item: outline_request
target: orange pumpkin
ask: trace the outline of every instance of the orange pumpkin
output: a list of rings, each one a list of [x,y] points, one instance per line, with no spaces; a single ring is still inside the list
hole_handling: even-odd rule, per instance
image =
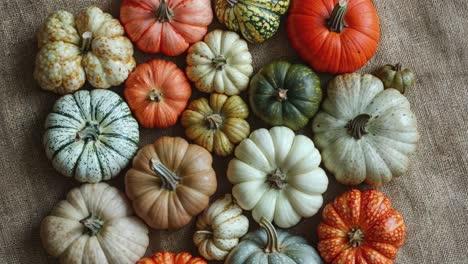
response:
[[[124,94],[130,108],[141,125],[148,128],[165,128],[174,125],[186,106],[191,94],[191,87],[183,71],[178,68],[173,62],[156,59],[139,65],[130,75],[125,84],[125,89]]]
[[[371,0],[303,0],[299,1],[293,1],[289,16],[287,25],[289,40],[300,56],[315,70],[320,72],[339,73],[353,72],[365,65],[370,58],[374,55],[377,49],[379,38],[379,20],[374,6]]]
[[[181,54],[188,49],[190,44],[199,41],[206,35],[208,25],[212,22],[213,16],[210,0],[124,0],[120,8],[120,19],[128,36],[142,51],[150,53],[162,53],[169,56],[176,56]]]
[[[171,252],[157,252],[150,257],[148,258],[144,258],[138,261],[137,264],[207,264],[207,262],[201,258],[196,257],[192,257],[192,255],[188,253],[184,252],[176,254]]]
[[[154,144],[146,145],[138,152],[133,161],[133,166],[127,173],[125,179],[126,194],[132,202],[135,213],[154,229],[178,229],[189,223],[192,217],[203,211],[208,205],[210,196],[215,193],[217,185],[216,176],[212,166],[212,156],[206,149],[194,144],[190,144],[181,137],[160,137]]]
[[[328,204],[323,211],[323,219],[318,228],[318,234],[319,240],[318,249],[322,257],[327,263],[354,264],[392,264],[397,255],[397,251],[402,245],[406,234],[404,221],[402,215],[391,206],[391,201],[381,192],[377,190],[371,190],[361,191],[353,189],[344,193],[336,198],[333,202]]]

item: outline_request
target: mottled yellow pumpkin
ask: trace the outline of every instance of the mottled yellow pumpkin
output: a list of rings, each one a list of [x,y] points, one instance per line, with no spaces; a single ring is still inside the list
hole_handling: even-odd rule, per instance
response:
[[[235,146],[249,135],[250,131],[250,127],[246,119],[249,113],[248,107],[241,97],[236,95],[229,97],[227,95],[214,93],[210,97],[210,99],[202,98],[192,101],[187,110],[183,113],[181,122],[185,129],[186,136],[197,144],[220,156],[226,156],[232,153]]]

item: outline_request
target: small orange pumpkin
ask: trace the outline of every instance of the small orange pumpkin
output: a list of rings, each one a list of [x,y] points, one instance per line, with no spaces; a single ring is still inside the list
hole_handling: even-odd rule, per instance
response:
[[[196,257],[194,257],[190,254],[186,252],[182,252],[177,254],[170,252],[158,252],[147,258],[144,258],[138,261],[137,264],[207,264],[207,263],[204,259]]]
[[[186,106],[191,94],[191,87],[183,71],[178,68],[173,62],[157,59],[139,65],[126,81],[124,94],[130,108],[141,125],[147,128],[165,128],[174,125]]]

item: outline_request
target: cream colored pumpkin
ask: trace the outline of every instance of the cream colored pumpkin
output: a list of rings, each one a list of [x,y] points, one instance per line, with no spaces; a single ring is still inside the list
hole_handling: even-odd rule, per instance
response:
[[[316,116],[313,121],[314,140],[321,151],[325,167],[333,174],[340,183],[354,185],[365,182],[371,185],[381,185],[388,182],[393,178],[404,174],[408,168],[409,162],[409,155],[415,151],[419,137],[416,118],[410,109],[409,101],[398,91],[394,89],[384,89],[384,85],[378,78],[368,74],[346,74],[335,77],[329,84],[327,91],[328,96],[322,104],[322,109]]]
[[[249,226],[249,221],[242,213],[242,209],[234,202],[230,194],[226,194],[224,197],[217,200],[207,209],[204,212],[198,219],[196,224],[197,230],[192,238],[198,249],[200,254],[207,260],[224,260],[231,250],[239,243],[239,239],[247,233]]]
[[[129,39],[124,36],[124,30],[119,21],[97,7],[91,6],[81,11],[77,17],[66,11],[61,10],[51,14],[46,20],[38,34],[38,43],[40,50],[36,58],[34,76],[42,89],[62,94],[70,93],[82,87],[87,79],[92,86],[99,88],[107,88],[122,84],[136,65],[133,56],[133,46]]]
[[[228,179],[234,185],[232,193],[240,207],[246,210],[252,210],[252,216],[258,222],[263,217],[283,228],[288,228],[298,223],[302,217],[310,217],[316,213],[322,205],[323,201],[322,194],[326,191],[328,184],[328,179],[325,173],[319,166],[321,159],[320,153],[315,147],[313,142],[308,137],[301,135],[295,135],[293,131],[286,127],[274,127],[269,130],[263,129],[258,129],[251,133],[249,138],[243,140],[235,149],[235,158],[230,161],[227,172]]]
[[[54,208],[51,214],[42,221],[40,233],[43,246],[49,254],[60,259],[61,264],[83,264],[87,263],[112,264],[133,264],[144,255],[149,243],[148,229],[137,217],[133,216],[133,211],[124,195],[115,188],[105,183],[85,184],[71,190],[67,195],[67,199],[59,202]]]
[[[186,70],[188,78],[195,83],[195,85],[200,91],[208,93],[216,92],[231,95],[238,94],[247,88],[249,83],[250,77],[253,72],[252,57],[248,49],[247,43],[237,34],[230,31],[214,30],[205,36],[204,41],[197,42],[189,49],[186,61],[188,65]]]

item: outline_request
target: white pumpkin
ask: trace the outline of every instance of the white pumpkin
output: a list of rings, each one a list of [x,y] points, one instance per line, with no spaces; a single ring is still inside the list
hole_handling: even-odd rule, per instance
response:
[[[249,221],[242,213],[242,209],[232,200],[232,196],[227,193],[224,197],[217,200],[199,216],[196,224],[197,230],[193,236],[193,240],[198,249],[201,256],[208,260],[224,260],[231,250],[239,243],[239,239],[247,233],[249,226]]]
[[[408,167],[408,156],[415,151],[419,137],[416,118],[410,109],[410,105],[405,96],[395,89],[384,89],[383,83],[376,77],[368,74],[344,74],[336,77],[330,81],[327,91],[329,97],[322,103],[322,109],[316,116],[313,122],[314,140],[321,151],[325,167],[333,174],[340,183],[354,185],[364,182],[373,185],[381,185],[390,181],[392,177],[399,176],[405,173]]]
[[[38,43],[40,50],[36,58],[36,65],[34,73],[35,78],[43,89],[61,94],[71,93],[82,87],[87,79],[91,85],[97,88],[107,88],[122,84],[136,65],[133,55],[133,46],[129,39],[124,36],[124,30],[119,21],[107,13],[103,13],[101,9],[91,6],[81,11],[77,17],[66,11],[61,10],[49,15],[38,34]]]
[[[72,190],[67,194],[67,199],[61,201],[55,206],[50,215],[44,218],[41,225],[40,234],[43,246],[49,254],[60,259],[60,263],[69,264],[93,263],[106,264],[133,264],[144,255],[149,243],[148,229],[133,213],[132,209],[124,195],[115,188],[104,183],[86,184]]]
[[[214,30],[205,36],[204,41],[197,42],[189,49],[186,61],[188,65],[186,69],[187,75],[190,80],[194,82],[196,87],[201,91],[207,93],[223,93],[229,95],[233,95],[238,94],[247,88],[249,83],[250,77],[253,72],[252,57],[248,49],[247,43],[237,34],[230,31]]]
[[[45,125],[44,144],[47,157],[52,161],[54,168],[67,177],[72,177],[81,182],[97,182],[110,179],[115,176],[126,166],[136,153],[138,146],[139,138],[138,123],[133,117],[127,105],[120,96],[113,92],[108,90],[97,89],[90,92],[85,90],[79,91],[71,95],[66,95],[57,100],[52,111],[47,117]]]
[[[235,158],[230,161],[227,172],[228,179],[234,185],[232,192],[238,204],[245,210],[252,210],[253,218],[258,222],[263,217],[283,228],[288,228],[298,223],[302,217],[310,217],[317,213],[323,202],[322,194],[326,191],[328,184],[328,179],[325,173],[319,166],[321,157],[312,140],[302,135],[295,135],[293,131],[286,127],[274,127],[269,130],[263,129],[256,130],[246,139],[241,142],[235,149]]]

